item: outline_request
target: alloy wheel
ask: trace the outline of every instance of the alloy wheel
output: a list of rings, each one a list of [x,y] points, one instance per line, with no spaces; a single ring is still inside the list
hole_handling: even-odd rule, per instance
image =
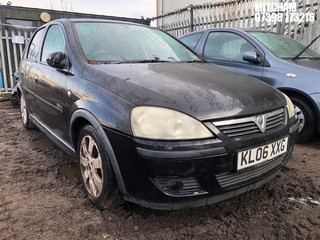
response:
[[[96,142],[93,137],[89,135],[85,135],[82,139],[80,145],[80,169],[84,184],[88,192],[93,198],[97,198],[101,195],[103,187],[103,171],[102,160],[99,149]]]
[[[295,106],[295,111],[297,115],[299,123],[299,131],[300,133],[303,128],[305,124],[305,117],[301,109],[295,105],[294,108]]]
[[[24,95],[21,95],[20,100],[20,107],[21,115],[23,123],[24,124],[26,125],[27,124],[28,116],[26,105],[25,98],[24,100]]]

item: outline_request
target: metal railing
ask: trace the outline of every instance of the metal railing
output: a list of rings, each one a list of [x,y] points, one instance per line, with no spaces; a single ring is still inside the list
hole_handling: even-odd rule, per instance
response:
[[[0,32],[1,39],[0,44],[0,91],[5,93],[11,91],[14,83],[14,79],[13,75],[19,66],[20,60],[22,56],[24,48],[28,40],[32,34],[31,32],[11,31],[5,30]],[[17,37],[23,38],[23,43],[14,43],[12,39]]]
[[[206,4],[200,4],[190,5],[183,8],[172,11],[150,19],[157,22],[157,27],[176,37],[195,31],[211,28],[225,27],[246,28],[265,30],[279,33],[290,36],[306,45],[316,36],[320,34],[320,11],[318,11],[320,4],[320,0],[303,0],[297,1],[289,0],[240,0],[236,1],[234,0],[210,1],[214,3],[208,3]],[[292,21],[295,19],[288,19],[288,15],[282,14],[282,19],[275,21],[266,21],[255,9],[257,3],[266,3],[264,2],[283,3],[294,3],[297,7],[295,16],[299,16],[301,21]],[[314,49],[320,51],[320,46],[315,44]],[[275,12],[269,12],[279,16],[280,10]],[[311,13],[314,18],[307,18]],[[305,19],[301,19],[303,15]]]

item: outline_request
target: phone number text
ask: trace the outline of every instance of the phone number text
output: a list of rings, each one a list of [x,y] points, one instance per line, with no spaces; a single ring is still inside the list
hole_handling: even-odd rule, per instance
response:
[[[265,22],[272,23],[283,22],[287,23],[292,22],[299,22],[297,23],[304,22],[314,22],[315,20],[315,13],[293,13],[289,12],[285,13],[271,13],[265,12],[267,13],[255,13],[255,21],[258,22]]]

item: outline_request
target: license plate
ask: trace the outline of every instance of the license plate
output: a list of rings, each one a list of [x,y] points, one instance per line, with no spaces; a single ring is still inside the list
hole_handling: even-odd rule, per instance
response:
[[[238,152],[237,161],[237,169],[240,170],[246,168],[263,163],[276,157],[282,154],[287,152],[288,138],[288,137],[276,141],[269,144],[250,149],[244,151]]]

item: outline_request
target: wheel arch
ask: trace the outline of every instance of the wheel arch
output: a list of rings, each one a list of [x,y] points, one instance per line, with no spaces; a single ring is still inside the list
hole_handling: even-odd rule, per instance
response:
[[[301,99],[307,103],[310,107],[316,119],[315,118],[317,128],[316,131],[319,132],[320,132],[320,120],[319,122],[320,117],[320,113],[317,107],[316,108],[316,104],[311,97],[303,92],[300,91],[295,89],[280,88],[277,90],[279,90],[289,96],[293,96],[297,98]]]
[[[70,119],[69,135],[71,136],[72,144],[77,153],[77,145],[80,132],[82,128],[86,125],[91,125],[94,127],[98,134],[102,139],[103,143],[106,147],[108,156],[109,156],[111,164],[117,183],[119,189],[123,194],[127,193],[125,185],[122,176],[116,157],[111,144],[98,119],[90,112],[84,109],[80,109],[75,111],[72,115]]]
[[[12,92],[11,100],[13,104],[20,105],[20,99],[22,92],[20,88],[20,87],[17,86],[15,91]]]
[[[19,83],[19,81],[16,86],[16,90],[17,96],[19,99],[21,95],[23,91],[22,92],[22,88]]]
[[[17,92],[20,97],[22,91],[21,90],[19,86],[17,88]]]

